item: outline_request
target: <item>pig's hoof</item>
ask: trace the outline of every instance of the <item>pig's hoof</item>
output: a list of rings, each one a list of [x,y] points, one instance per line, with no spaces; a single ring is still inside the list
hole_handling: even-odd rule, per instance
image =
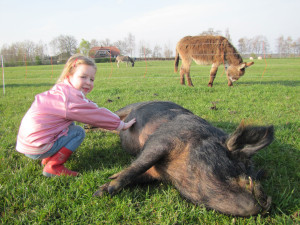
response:
[[[107,183],[105,184],[101,186],[100,186],[99,190],[94,193],[93,196],[94,197],[98,196],[101,197],[106,193],[110,192],[108,190],[108,188],[110,183]]]
[[[108,189],[108,193],[112,196],[119,192],[123,187],[123,185],[121,184],[122,183],[116,180],[112,180],[109,185],[107,189]]]
[[[114,179],[118,178],[118,177],[121,173],[122,172],[117,172],[119,173],[113,174],[113,175],[108,178],[110,179]]]

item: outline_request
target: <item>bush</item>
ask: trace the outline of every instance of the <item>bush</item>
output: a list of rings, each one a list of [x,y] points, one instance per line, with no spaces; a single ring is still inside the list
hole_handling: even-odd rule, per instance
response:
[[[104,63],[111,62],[115,62],[115,58],[96,58],[94,59],[96,63]]]
[[[40,57],[38,56],[36,56],[35,59],[36,65],[42,65],[42,61]]]

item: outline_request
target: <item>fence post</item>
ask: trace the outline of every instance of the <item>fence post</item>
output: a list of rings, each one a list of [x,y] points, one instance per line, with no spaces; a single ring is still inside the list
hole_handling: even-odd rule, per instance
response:
[[[3,86],[3,95],[5,95],[5,86],[4,71],[4,64],[3,55],[1,55],[1,60],[2,68],[2,72]]]
[[[26,67],[25,80],[27,77],[27,64],[26,57],[26,53],[24,54],[25,58],[25,69]]]
[[[144,49],[144,54],[146,67],[144,77],[145,78],[147,71],[147,66],[146,53],[145,46]]]

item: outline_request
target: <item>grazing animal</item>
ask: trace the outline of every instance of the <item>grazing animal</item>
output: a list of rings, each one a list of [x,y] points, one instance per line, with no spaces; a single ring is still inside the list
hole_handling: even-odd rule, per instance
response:
[[[195,115],[190,111],[172,102],[153,101],[131,104],[115,112],[122,120],[128,121],[135,117],[137,122],[130,129],[120,132],[121,146],[130,154],[137,157],[129,167],[110,177],[111,181],[101,186],[94,196],[102,196],[105,192],[114,195],[130,183],[151,182],[156,180],[167,181],[173,184],[184,198],[198,205],[204,205],[209,208],[216,210],[222,213],[239,216],[248,216],[266,212],[270,208],[271,198],[265,195],[259,182],[255,180],[261,172],[255,173],[252,167],[251,158],[255,152],[270,144],[273,139],[273,126],[265,127],[257,127],[240,125],[233,134],[229,135],[210,124],[205,120]]]
[[[255,62],[248,62],[250,63],[243,62],[242,58],[232,44],[225,38],[221,36],[188,36],[183,38],[178,42],[176,47],[175,64],[175,72],[178,72],[179,56],[181,57],[182,63],[180,70],[180,82],[183,86],[185,84],[185,80],[184,75],[185,75],[189,86],[193,86],[193,84],[190,75],[190,66],[193,59],[197,64],[201,64],[205,65],[212,64],[210,72],[210,79],[208,85],[210,87],[212,87],[218,68],[221,64],[225,64],[227,77],[228,81],[228,86],[232,86],[234,81],[238,80],[242,76],[243,76],[247,67],[251,66]]]
[[[125,63],[126,61],[126,67],[128,67],[128,63],[131,62],[132,66],[133,67],[134,67],[134,63],[133,59],[128,56],[124,56],[118,55],[116,58],[116,60],[118,68],[119,68],[119,64],[120,62],[124,62]]]

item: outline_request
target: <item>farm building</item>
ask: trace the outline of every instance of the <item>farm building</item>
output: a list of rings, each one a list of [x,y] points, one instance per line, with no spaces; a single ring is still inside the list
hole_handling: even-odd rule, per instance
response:
[[[96,58],[111,57],[118,57],[116,56],[120,55],[120,51],[117,47],[113,46],[106,47],[100,46],[102,47],[95,47],[91,48],[89,52],[89,56],[92,58]]]

